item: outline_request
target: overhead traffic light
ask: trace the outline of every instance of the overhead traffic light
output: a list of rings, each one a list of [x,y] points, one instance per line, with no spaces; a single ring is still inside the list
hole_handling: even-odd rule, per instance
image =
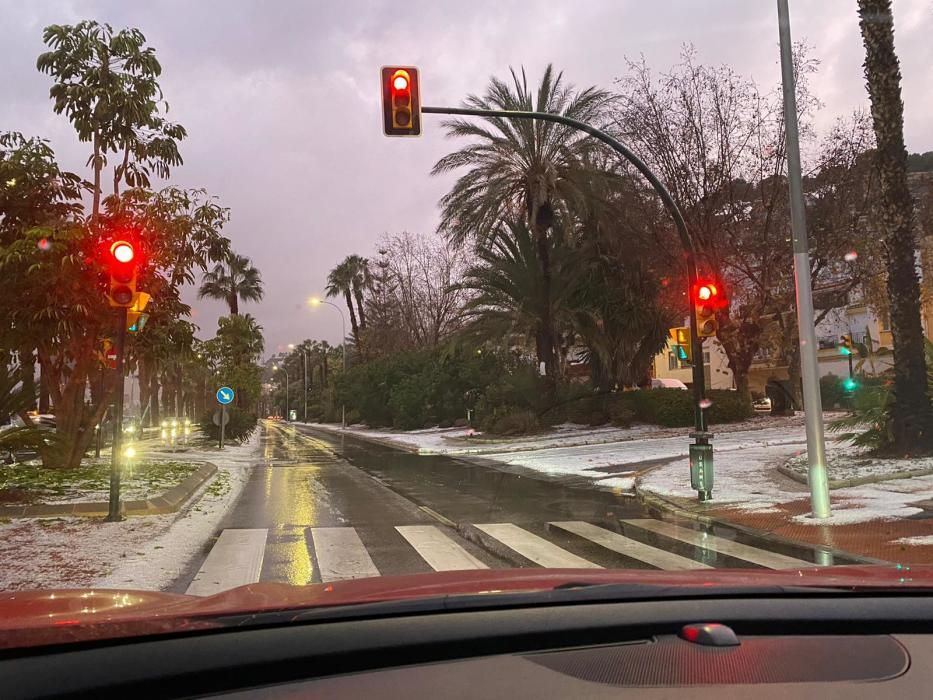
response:
[[[692,348],[689,327],[677,327],[669,329],[671,340],[671,347],[677,359],[684,364],[692,364]]]
[[[109,302],[111,306],[128,308],[132,306],[135,301],[137,273],[139,263],[136,248],[133,244],[126,240],[117,240],[112,243],[109,250],[108,269],[110,278],[109,287]]]
[[[388,136],[417,136],[421,134],[420,91],[418,68],[413,67],[391,66],[381,68],[383,113],[384,119],[384,133]]]
[[[698,337],[705,337],[715,336],[718,330],[718,322],[716,318],[716,311],[724,306],[726,302],[717,284],[711,281],[703,280],[697,282],[694,289],[693,299]]]

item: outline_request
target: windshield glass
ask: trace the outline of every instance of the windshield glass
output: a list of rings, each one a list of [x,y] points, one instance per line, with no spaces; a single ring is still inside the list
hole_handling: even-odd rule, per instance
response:
[[[0,0],[3,95],[0,110],[0,628],[80,625],[130,614],[145,620],[227,592],[211,611],[356,602],[600,583],[765,585],[771,582],[930,585],[933,560],[933,144],[929,2],[793,3],[788,18],[769,2],[567,3],[278,3],[28,3]]]

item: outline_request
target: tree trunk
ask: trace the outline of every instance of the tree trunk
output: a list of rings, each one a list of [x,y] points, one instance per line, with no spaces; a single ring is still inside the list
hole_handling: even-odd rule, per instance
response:
[[[552,402],[556,397],[556,387],[558,379],[559,370],[555,348],[555,330],[553,326],[551,290],[552,272],[546,227],[540,226],[535,219],[532,223],[536,244],[536,248],[542,273],[541,327],[536,336],[536,348],[539,363],[544,363],[545,369],[545,380],[544,384],[546,402]]]
[[[146,417],[144,427],[152,427],[151,417],[151,413],[145,411],[149,401],[151,377],[149,363],[141,358],[138,363],[138,371],[140,398],[141,414],[146,413]]]
[[[230,315],[234,316],[238,316],[238,296],[234,290],[228,296],[227,301],[230,311]]]
[[[894,46],[893,19],[890,0],[858,0],[860,27],[866,54],[864,66],[876,143],[876,164],[880,189],[879,205],[887,268],[887,286],[890,308],[890,320],[893,339],[894,395],[892,414],[894,450],[903,454],[930,449],[933,444],[933,412],[929,401],[924,351],[924,337],[921,324],[919,283],[916,268],[916,244],[913,228],[913,201],[907,184],[906,165],[907,156],[903,135],[903,105],[901,96],[899,63]]]
[[[101,190],[101,172],[102,168],[101,155],[101,150],[99,134],[95,133],[93,139],[93,162],[94,180],[93,184],[94,188],[92,203],[92,225],[96,225],[100,212]]]
[[[113,191],[115,196],[119,196],[119,185],[127,169],[130,149],[128,144],[124,149],[124,156],[121,165],[115,166],[114,170]]]
[[[349,311],[351,323],[351,327],[354,341],[358,351],[360,350],[359,327],[350,290],[346,289],[344,292],[345,296],[345,300]],[[346,339],[342,339],[344,343]]]
[[[364,303],[362,291],[359,287],[354,287],[353,291],[358,309],[359,321],[359,327],[361,331],[365,331],[366,328],[366,324],[364,312]]]
[[[35,368],[36,360],[33,348],[23,347],[18,351],[19,369],[19,374],[24,395],[30,397],[29,409],[35,408],[35,397],[36,393],[35,374]]]
[[[150,409],[151,421],[151,425],[158,427],[161,421],[159,389],[160,389],[158,372],[154,367],[150,379],[150,397],[151,405]]]
[[[47,373],[43,369],[41,362],[40,364],[40,375],[38,399],[38,409],[39,413],[44,414],[50,413],[52,407],[51,404]]]

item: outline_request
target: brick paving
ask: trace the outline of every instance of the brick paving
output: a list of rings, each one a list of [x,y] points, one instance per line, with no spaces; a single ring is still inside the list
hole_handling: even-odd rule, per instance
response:
[[[849,524],[820,525],[793,521],[796,516],[805,515],[811,511],[808,497],[775,506],[770,512],[757,512],[744,510],[739,507],[713,507],[684,502],[678,504],[697,514],[751,528],[791,540],[814,545],[820,545],[854,554],[902,564],[933,564],[933,518],[920,519],[906,518],[879,520]],[[930,536],[931,544],[904,544],[895,542],[900,538]]]

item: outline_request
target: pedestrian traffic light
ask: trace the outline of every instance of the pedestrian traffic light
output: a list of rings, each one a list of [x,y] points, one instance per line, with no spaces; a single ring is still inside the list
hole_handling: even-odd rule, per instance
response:
[[[689,327],[677,327],[669,329],[671,340],[671,347],[677,359],[684,364],[692,364],[692,348]]]
[[[384,133],[388,136],[417,136],[421,134],[420,91],[418,68],[412,67],[389,66],[381,68],[382,84],[382,98],[384,122]]]
[[[845,356],[852,355],[854,350],[854,346],[851,335],[841,335],[841,344],[839,349],[841,354]]]
[[[128,308],[133,305],[136,292],[136,283],[138,264],[137,253],[134,245],[126,240],[116,240],[111,244],[108,265],[110,278],[109,289],[109,302],[110,306]]]
[[[697,281],[694,289],[693,300],[698,337],[706,337],[715,336],[718,330],[718,322],[716,318],[716,311],[724,305],[725,301],[721,294],[718,286],[713,281]]]

